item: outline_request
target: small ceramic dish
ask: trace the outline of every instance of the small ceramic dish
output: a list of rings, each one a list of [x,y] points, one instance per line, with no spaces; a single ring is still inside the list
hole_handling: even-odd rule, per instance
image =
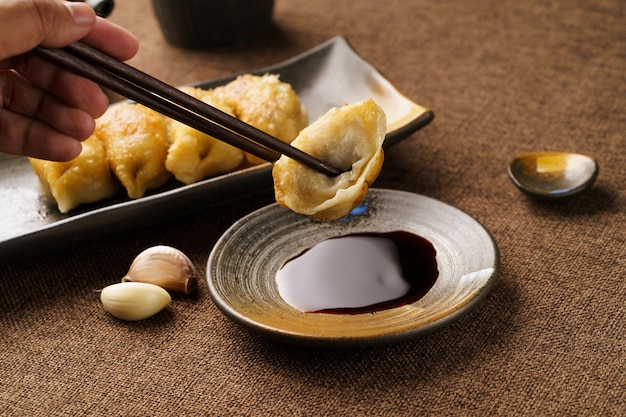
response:
[[[275,204],[263,208],[239,220],[219,239],[209,257],[207,265],[207,279],[211,297],[220,310],[236,323],[269,338],[291,344],[322,347],[360,347],[408,340],[448,324],[463,316],[480,302],[490,290],[499,268],[499,253],[495,241],[483,226],[467,214],[442,202],[420,195],[392,190],[372,189],[363,204],[359,207],[361,212],[335,222],[320,222],[285,209]],[[409,232],[427,239],[434,246],[439,277],[424,297],[408,305],[362,314],[304,313],[294,308],[283,300],[278,291],[275,276],[284,263],[322,240],[353,233],[379,233],[393,231]]]
[[[565,200],[582,193],[591,188],[598,176],[599,170],[598,162],[588,156],[574,153],[564,152],[543,151],[526,153],[519,155],[512,160],[508,168],[509,177],[517,188],[524,193],[536,199],[546,201],[556,201]]]

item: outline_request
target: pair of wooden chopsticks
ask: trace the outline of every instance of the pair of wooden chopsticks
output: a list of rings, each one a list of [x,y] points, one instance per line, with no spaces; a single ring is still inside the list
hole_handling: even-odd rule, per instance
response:
[[[36,48],[37,52],[46,59],[141,104],[169,117],[269,162],[274,162],[283,154],[319,172],[329,176],[337,176],[343,171],[272,136],[157,79],[83,43],[77,42],[62,49]]]

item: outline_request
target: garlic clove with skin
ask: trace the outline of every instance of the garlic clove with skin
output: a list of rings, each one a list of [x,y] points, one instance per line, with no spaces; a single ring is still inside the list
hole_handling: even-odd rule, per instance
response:
[[[181,251],[175,248],[169,246],[159,245],[147,249],[142,252],[135,258],[122,282],[139,282],[155,284],[169,291],[188,294],[197,288],[197,283],[195,267],[188,257]]]
[[[156,314],[166,307],[171,303],[171,297],[165,289],[153,284],[145,283],[128,282],[126,283],[119,283],[107,286],[102,290],[100,296],[104,309],[117,318],[128,321],[136,321],[145,319]]]

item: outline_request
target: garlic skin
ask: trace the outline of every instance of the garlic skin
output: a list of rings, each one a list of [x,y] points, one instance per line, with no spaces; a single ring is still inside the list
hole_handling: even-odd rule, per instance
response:
[[[181,251],[175,248],[169,246],[159,245],[147,249],[140,253],[134,260],[126,276],[122,278],[122,282],[139,282],[155,284],[169,291],[189,294],[197,288],[197,283],[195,267],[188,257]]]
[[[136,321],[148,318],[156,314],[166,307],[171,303],[171,297],[167,291],[157,285],[145,283],[129,282],[114,284],[106,287],[101,291],[100,298],[105,310],[117,318],[128,321]]]

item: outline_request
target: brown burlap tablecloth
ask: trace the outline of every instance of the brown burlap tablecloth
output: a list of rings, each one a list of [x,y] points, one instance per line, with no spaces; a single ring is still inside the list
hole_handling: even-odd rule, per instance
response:
[[[371,416],[476,415],[620,416],[625,414],[626,186],[626,3],[622,0],[486,1],[334,1],[276,0],[274,33],[248,49],[190,52],[166,44],[147,0],[119,0],[110,19],[127,27],[140,38],[142,48],[132,64],[176,86],[275,64],[339,35],[345,35],[356,50],[413,100],[434,110],[436,118],[429,126],[388,150],[376,187],[398,189],[433,197],[467,212],[489,228],[499,246],[502,264],[499,277],[484,303],[455,323],[413,341],[366,349],[315,349],[282,345],[249,333],[223,316],[210,300],[204,278],[196,295],[176,298],[170,308],[151,319],[135,323],[120,322],[103,311],[96,290],[122,278],[135,254],[149,246],[166,243],[187,252],[202,274],[214,242],[238,218],[273,201],[272,190],[209,207],[144,228],[136,228],[77,245],[60,244],[57,252],[32,254],[29,260],[2,264],[0,272],[0,414],[9,416],[62,415],[128,416],[247,415],[304,416],[367,415]],[[560,204],[538,203],[521,194],[508,179],[505,166],[516,153],[538,150],[567,150],[596,157],[602,170],[594,188],[579,198]]]

